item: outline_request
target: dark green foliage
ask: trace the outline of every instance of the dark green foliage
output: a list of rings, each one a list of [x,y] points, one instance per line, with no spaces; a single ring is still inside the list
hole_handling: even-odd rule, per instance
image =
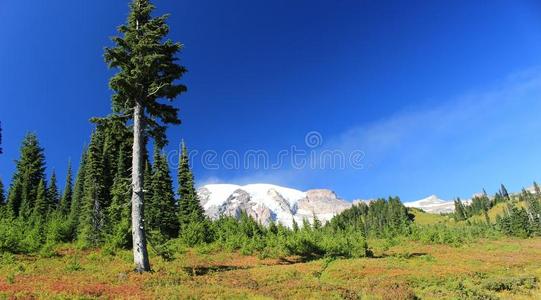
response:
[[[510,203],[509,202],[503,216],[498,216],[497,221],[497,227],[504,233],[511,236],[515,236],[524,238],[536,235],[541,235],[541,198],[539,193],[532,194],[530,191],[523,190],[519,197],[519,202],[525,202],[525,207],[518,207],[514,204]]]
[[[72,172],[71,161],[69,161],[64,189],[59,205],[59,210],[62,215],[67,216],[70,210],[71,203],[73,195],[72,176]]]
[[[88,149],[85,148],[82,155],[74,186],[73,194],[71,198],[71,203],[70,203],[68,219],[70,239],[75,240],[79,226],[80,220],[81,210],[83,202],[84,192],[84,186],[86,170]]]
[[[461,221],[466,220],[469,216],[468,212],[465,207],[463,203],[460,199],[461,198],[457,198],[454,202],[455,208],[454,217],[456,221]]]
[[[32,236],[37,240],[42,241],[44,236],[46,223],[47,222],[50,209],[50,206],[48,200],[47,191],[45,185],[45,181],[41,180],[37,188],[35,204],[31,217],[29,225],[33,227],[33,232]]]
[[[29,218],[33,210],[38,186],[40,182],[45,180],[45,158],[44,153],[35,134],[30,133],[26,135],[22,143],[19,160],[16,163],[16,170],[12,179],[8,196],[8,209],[10,214],[14,217],[18,217]]]
[[[413,220],[413,216],[409,214],[407,209],[400,201],[398,197],[390,197],[388,200],[380,199],[373,201],[368,204],[362,202],[346,210],[333,218],[327,226],[341,230],[345,230],[352,227],[356,230],[363,231],[366,235],[371,236],[381,237],[409,232],[409,227]]]
[[[502,183],[500,189],[500,195],[505,199],[503,200],[509,201],[511,200],[510,196],[506,188]]]
[[[5,211],[4,212],[5,206],[5,194],[4,187],[1,177],[0,179],[0,217],[1,219],[4,215]]]
[[[147,134],[155,139],[158,145],[162,146],[166,143],[165,132],[165,127],[157,122],[158,119],[165,123],[179,124],[178,109],[168,104],[160,103],[157,99],[166,99],[171,101],[186,90],[185,86],[174,82],[186,72],[185,68],[177,64],[176,54],[183,46],[169,40],[163,41],[169,32],[166,22],[168,16],[154,17],[150,16],[155,7],[147,0],[134,0],[131,5],[130,13],[126,24],[118,28],[121,36],[112,37],[115,47],[105,49],[105,59],[110,67],[120,71],[111,78],[109,85],[115,92],[112,98],[112,105],[114,113],[124,116],[132,114],[137,103],[145,109],[144,120]]]
[[[147,223],[147,227],[151,231],[150,237],[151,243],[154,235],[158,234],[168,239],[178,236],[178,220],[176,212],[177,210],[174,191],[173,190],[173,183],[169,171],[167,159],[156,147],[154,157],[154,165],[151,177],[151,184],[152,196],[148,198],[145,210],[145,215]]]
[[[364,233],[352,228],[341,230],[326,226],[315,229],[308,225],[297,231],[272,223],[269,227],[265,227],[258,223],[246,214],[242,213],[238,220],[231,217],[223,217],[212,223],[212,231],[215,242],[224,248],[230,250],[238,250],[242,253],[247,254],[259,253],[262,257],[271,257],[297,255],[310,259],[324,256],[333,257],[365,257],[368,250]]]
[[[178,215],[181,232],[184,227],[193,222],[203,222],[205,218],[203,208],[201,207],[195,187],[194,178],[190,167],[187,149],[184,143],[182,143],[182,149],[179,164],[178,177],[179,186],[178,191],[179,198],[178,203]]]
[[[497,221],[497,225],[500,230],[504,233],[511,236],[516,236],[524,238],[529,236],[532,232],[529,224],[528,215],[525,209],[514,206],[509,204],[507,209],[506,209],[503,217],[498,216]]]
[[[85,247],[89,246],[91,247],[100,245],[104,240],[104,229],[106,225],[106,218],[105,210],[107,201],[103,173],[104,168],[103,163],[103,156],[104,136],[102,130],[96,130],[93,134],[87,152],[85,167],[84,192],[82,197],[80,221],[78,229],[78,239],[81,245]]]
[[[132,242],[131,237],[131,205],[130,201],[131,191],[130,181],[127,162],[125,158],[128,153],[125,149],[121,147],[117,161],[117,168],[111,192],[111,204],[108,208],[108,216],[110,227],[110,235],[108,239],[108,244],[114,248],[126,248],[130,247]]]
[[[53,170],[50,181],[49,186],[47,189],[47,197],[48,211],[50,212],[57,209],[59,205],[60,200],[60,196],[59,191],[57,185],[56,172]]]

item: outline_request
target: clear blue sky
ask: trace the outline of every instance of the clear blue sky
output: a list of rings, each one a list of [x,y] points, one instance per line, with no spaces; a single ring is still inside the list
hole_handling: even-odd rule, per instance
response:
[[[198,182],[269,182],[301,189],[330,188],[346,199],[399,195],[404,200],[414,200],[432,194],[448,199],[458,196],[467,197],[485,187],[493,193],[502,181],[513,191],[541,178],[541,6],[533,1],[432,1],[161,1],[155,1],[159,13],[170,13],[171,38],[186,44],[180,60],[189,70],[183,80],[190,90],[178,99],[183,125],[168,129],[171,152],[183,138],[190,148],[201,151],[213,150],[221,156],[227,149],[243,153],[251,149],[268,151],[271,157],[293,145],[306,150],[305,135],[311,131],[318,131],[324,139],[316,151],[337,150],[347,153],[358,149],[364,152],[363,169],[296,169],[286,163],[278,171],[258,168],[209,170],[196,158],[193,163]],[[3,0],[0,7],[0,119],[2,123],[4,154],[0,156],[0,176],[6,183],[10,180],[21,139],[28,130],[36,132],[46,150],[48,172],[54,167],[62,180],[69,157],[77,165],[83,145],[88,141],[91,130],[90,117],[107,115],[110,108],[110,92],[107,82],[112,73],[103,62],[103,47],[111,45],[109,39],[127,15],[127,1],[37,1]]]

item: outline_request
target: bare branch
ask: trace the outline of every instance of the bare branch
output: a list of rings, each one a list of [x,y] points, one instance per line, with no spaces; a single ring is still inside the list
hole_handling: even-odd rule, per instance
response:
[[[146,96],[149,97],[153,96],[157,93],[160,92],[158,91],[164,87],[170,85],[167,83],[163,83],[165,84],[162,84],[159,86],[153,91]]]

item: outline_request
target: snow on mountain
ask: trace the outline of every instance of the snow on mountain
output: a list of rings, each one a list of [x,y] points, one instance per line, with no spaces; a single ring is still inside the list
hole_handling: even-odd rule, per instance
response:
[[[454,201],[446,201],[439,198],[435,195],[432,195],[428,197],[417,201],[404,203],[405,206],[408,207],[419,208],[429,213],[450,213],[454,211]]]
[[[335,193],[329,190],[310,190],[305,192],[289,188],[268,184],[251,184],[242,186],[230,184],[209,184],[198,189],[200,201],[208,216],[215,219],[222,215],[238,217],[243,211],[264,225],[268,225],[273,220],[291,228],[294,219],[300,225],[304,218],[312,222],[314,215],[323,222],[329,221],[333,216],[350,207],[352,204],[338,198]]]
[[[369,204],[372,200],[365,200],[359,199],[349,202],[339,198],[333,191],[325,189],[318,189],[303,191],[270,184],[249,184],[244,186],[231,184],[209,184],[198,189],[199,199],[208,216],[215,219],[223,215],[239,217],[241,213],[245,212],[263,225],[267,225],[273,221],[291,227],[294,219],[299,225],[306,219],[311,222],[315,216],[323,222],[329,221],[332,217],[350,207],[354,204],[363,203]],[[452,213],[454,209],[454,202],[440,199],[435,194],[417,201],[403,203],[407,207],[419,208],[429,213]],[[471,199],[461,201],[466,205],[471,204]]]

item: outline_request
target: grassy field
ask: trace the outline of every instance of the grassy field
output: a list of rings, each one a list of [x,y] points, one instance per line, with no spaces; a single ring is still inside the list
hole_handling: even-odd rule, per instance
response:
[[[190,249],[170,261],[165,261],[158,257],[152,258],[154,272],[141,275],[131,272],[131,257],[128,251],[120,252],[113,256],[99,251],[79,251],[67,245],[58,249],[56,256],[50,257],[2,255],[0,267],[0,298],[18,297],[27,298],[171,298],[236,299],[240,298],[263,299],[271,298],[320,299],[480,299],[540,299],[541,293],[537,287],[541,272],[541,238],[527,240],[513,239],[489,240],[460,247],[441,245],[426,245],[408,242],[390,247],[381,245],[376,241],[372,241],[374,258],[300,261],[298,258],[276,259],[265,259],[209,249]]]

